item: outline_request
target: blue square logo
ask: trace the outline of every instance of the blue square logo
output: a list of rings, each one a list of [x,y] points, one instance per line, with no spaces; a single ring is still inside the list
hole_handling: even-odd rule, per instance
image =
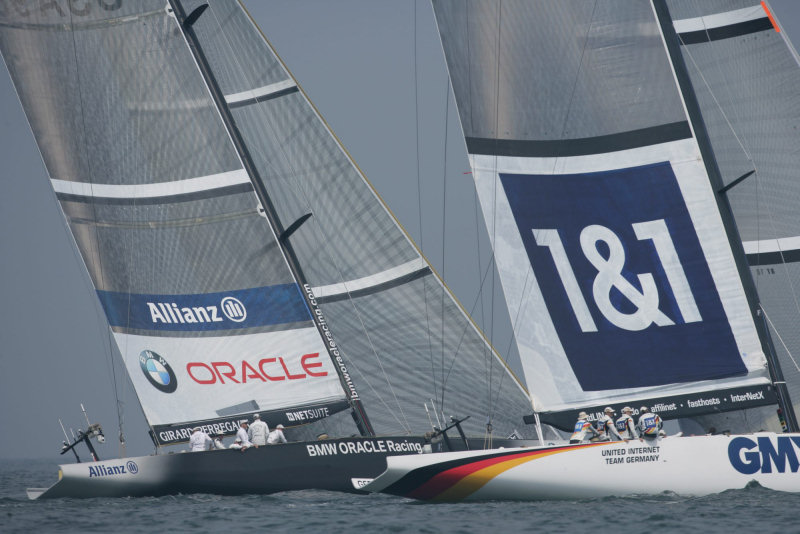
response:
[[[557,175],[499,174],[527,253],[561,343],[582,389],[589,391],[641,387],[715,379],[747,374],[676,177],[669,162],[596,173]]]

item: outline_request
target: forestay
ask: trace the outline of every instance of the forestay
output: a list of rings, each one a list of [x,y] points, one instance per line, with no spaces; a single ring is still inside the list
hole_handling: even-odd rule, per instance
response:
[[[188,439],[187,428],[201,422],[210,430],[235,431],[239,418],[259,411],[272,423],[285,422],[296,412],[312,420],[347,408],[346,395],[298,286],[269,226],[260,215],[250,179],[244,171],[175,19],[158,0],[138,2],[2,4],[0,15],[0,46],[39,146],[63,213],[87,268],[148,421],[160,445]]]
[[[774,402],[761,342],[707,172],[684,105],[651,2],[624,1],[536,3],[512,0],[473,2],[434,0],[434,6],[460,115],[474,177],[511,317],[518,317],[514,334],[536,411],[545,412],[541,418],[565,429],[577,409],[643,402],[667,418]]]

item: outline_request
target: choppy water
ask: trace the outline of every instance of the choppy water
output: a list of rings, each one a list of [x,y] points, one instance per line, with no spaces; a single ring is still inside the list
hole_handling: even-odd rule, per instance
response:
[[[500,502],[461,504],[426,504],[384,495],[354,495],[320,491],[290,492],[268,496],[225,497],[210,495],[194,495],[142,498],[28,501],[24,488],[50,486],[56,479],[57,468],[55,460],[0,460],[0,532],[205,532],[215,530],[225,533],[230,531],[257,532],[418,532],[425,533],[454,532],[493,534],[512,532],[585,532],[593,530],[618,533],[652,531],[661,534],[677,532],[711,532],[754,531],[758,534],[773,532],[800,532],[798,513],[800,494],[787,494],[756,487],[700,498],[682,498],[672,495],[635,498],[610,498],[576,501],[536,502]]]

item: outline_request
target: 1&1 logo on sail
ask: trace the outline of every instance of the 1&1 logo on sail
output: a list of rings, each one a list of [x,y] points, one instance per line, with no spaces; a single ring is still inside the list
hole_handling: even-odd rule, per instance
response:
[[[577,379],[584,391],[638,387],[719,378],[747,373],[742,360],[695,227],[671,165],[664,163],[600,172],[563,175],[499,175],[521,237],[558,337]]]

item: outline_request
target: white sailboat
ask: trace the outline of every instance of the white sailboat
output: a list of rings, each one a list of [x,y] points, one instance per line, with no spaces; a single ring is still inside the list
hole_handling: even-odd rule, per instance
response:
[[[487,422],[501,435],[534,434],[521,419],[530,409],[527,393],[467,316],[377,196],[243,8],[234,0],[211,3],[149,0],[106,4],[5,6],[0,11],[0,48],[41,152],[55,196],[82,259],[158,449],[186,442],[193,427],[233,435],[240,421],[258,414],[271,426],[284,424],[294,443],[242,452],[229,450],[189,454],[163,454],[62,465],[55,486],[31,490],[30,497],[152,495],[181,492],[260,493],[307,488],[353,490],[350,477],[379,475],[389,454],[414,454],[421,450],[424,435],[446,413],[470,418],[459,422],[465,441],[487,437]],[[82,435],[96,438],[95,426]]]
[[[535,3],[507,0],[468,2],[433,0],[476,185],[511,317],[517,317],[515,335],[536,417],[566,431],[581,409],[599,417],[604,406],[646,406],[666,419],[681,418],[726,422],[718,429],[757,433],[700,436],[390,458],[388,470],[365,488],[429,501],[573,498],[665,492],[700,495],[743,487],[752,481],[776,490],[799,491],[800,437],[790,395],[800,384],[793,354],[799,310],[795,293],[797,127],[800,110],[796,96],[800,75],[797,56],[765,2],[741,1],[699,3],[677,0]],[[784,419],[790,433],[775,433]]]

